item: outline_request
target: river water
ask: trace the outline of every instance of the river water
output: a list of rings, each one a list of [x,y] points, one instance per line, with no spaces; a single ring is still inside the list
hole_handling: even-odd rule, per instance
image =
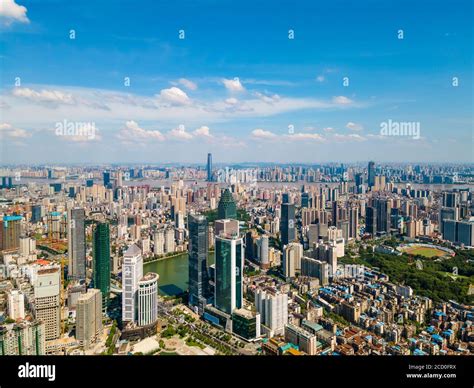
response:
[[[144,274],[148,272],[154,272],[159,275],[159,279],[158,283],[159,287],[159,294],[168,296],[180,294],[188,289],[188,253],[183,253],[178,256],[171,258],[158,261],[150,262],[144,264],[144,268],[143,270]],[[214,253],[210,253],[208,260],[208,265],[213,264],[214,262]]]

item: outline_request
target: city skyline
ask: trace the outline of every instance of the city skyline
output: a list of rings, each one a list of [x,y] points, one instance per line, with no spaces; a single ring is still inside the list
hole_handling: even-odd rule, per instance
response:
[[[282,12],[270,20],[266,17],[269,4],[263,1],[253,8],[246,2],[231,8],[225,2],[212,8],[210,15],[197,12],[202,7],[209,8],[207,0],[187,5],[183,9],[171,4],[142,3],[150,11],[144,14],[125,1],[122,8],[112,10],[102,1],[93,17],[82,5],[66,5],[57,10],[54,2],[18,1],[8,0],[0,10],[1,54],[3,81],[0,90],[2,163],[84,163],[84,154],[90,163],[166,163],[193,163],[209,152],[221,162],[317,163],[333,160],[344,162],[363,160],[419,162],[472,162],[472,75],[469,67],[473,33],[469,30],[469,1],[417,3],[402,1],[395,5],[372,3],[373,12],[368,16],[363,11],[365,5],[337,1],[330,4],[281,5]],[[393,135],[393,124],[406,128],[407,136]],[[409,10],[424,12],[415,18]],[[258,20],[265,20],[265,29],[260,28]]]
[[[302,371],[339,386],[398,383],[459,386],[474,379],[470,367],[474,349],[474,135],[473,0],[186,0],[178,2],[170,0],[0,0],[0,352],[2,385],[67,384],[98,370],[92,381],[123,385],[125,376],[143,387],[164,377],[207,382],[228,373],[262,386],[305,383]]]

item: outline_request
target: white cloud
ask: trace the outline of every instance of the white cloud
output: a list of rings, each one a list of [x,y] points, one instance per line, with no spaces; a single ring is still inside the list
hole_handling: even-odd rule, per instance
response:
[[[13,127],[12,125],[7,123],[2,123],[4,124],[0,124],[0,139],[4,136],[11,138],[19,139],[20,138],[27,138],[31,136],[31,134],[26,131],[26,130],[18,128]]]
[[[285,135],[285,138],[289,140],[296,141],[303,141],[307,140],[318,141],[322,141],[326,140],[320,135],[315,133],[297,133],[293,134]]]
[[[237,76],[233,79],[222,79],[222,82],[226,88],[228,90],[231,92],[241,92],[245,90],[245,89]]]
[[[316,77],[316,81],[320,83],[321,83],[325,81],[325,77],[323,75],[319,75]]]
[[[189,140],[193,138],[193,135],[187,132],[184,125],[179,125],[179,126],[171,130],[167,133],[167,137],[171,139],[182,140]]]
[[[170,88],[161,90],[159,96],[161,101],[168,103],[172,105],[189,105],[191,101],[186,93],[182,90],[176,87],[172,87]]]
[[[29,88],[14,88],[12,93],[15,97],[24,98],[34,102],[44,103],[65,104],[70,105],[75,103],[75,100],[72,94],[67,93],[57,90],[48,90],[44,89],[39,92]]]
[[[210,130],[209,127],[205,126],[202,126],[193,131],[193,135],[199,137],[205,137],[209,138],[213,136],[210,134]]]
[[[340,105],[329,100],[280,96],[275,95],[258,98],[255,93],[243,94],[238,98],[234,95],[227,98],[190,100],[186,93],[178,88],[167,89],[157,96],[147,96],[100,89],[46,85],[29,85],[28,88],[14,88],[0,94],[0,101],[11,108],[2,110],[2,121],[14,123],[21,128],[38,129],[50,127],[55,120],[85,121],[94,122],[106,131],[113,128],[117,122],[124,123],[132,118],[147,122],[154,122],[162,128],[173,128],[178,122],[197,129],[204,122],[212,128],[212,124],[227,122],[241,118],[246,119],[268,117],[303,110],[319,111],[328,109],[359,108],[360,104]],[[51,108],[55,109],[52,116]]]
[[[0,20],[2,20],[4,25],[9,25],[15,21],[23,23],[29,23],[29,19],[26,15],[27,11],[26,7],[16,4],[14,0],[0,0]]]
[[[360,124],[359,124],[352,122],[348,122],[345,127],[353,131],[361,131],[363,128],[364,127]]]
[[[246,78],[242,80],[243,83],[248,84],[256,85],[273,86],[281,86],[286,87],[291,86],[295,86],[296,84],[295,82],[284,80],[272,80]]]
[[[343,134],[334,134],[333,136],[334,140],[339,141],[365,141],[366,139],[366,138],[358,134],[351,134],[347,135]]]
[[[348,105],[353,103],[354,102],[350,99],[344,96],[335,96],[337,97],[333,97],[332,102],[339,105]]]
[[[331,127],[327,127],[323,129],[325,132],[333,132],[334,130],[335,129]]]
[[[192,81],[185,78],[180,78],[178,81],[178,83],[187,89],[192,90],[192,91],[197,90],[198,87],[196,83]]]
[[[276,139],[277,137],[277,135],[270,131],[265,130],[261,129],[256,129],[251,132],[251,136],[258,139]]]
[[[234,105],[238,104],[239,101],[235,98],[231,97],[232,98],[227,98],[225,101],[226,104],[230,105]]]
[[[255,95],[256,96],[261,100],[265,102],[265,103],[272,104],[276,102],[280,101],[280,96],[276,94],[274,94],[270,96],[263,94],[259,92],[256,92]]]
[[[122,142],[127,143],[136,143],[146,142],[151,140],[158,141],[164,141],[165,137],[160,131],[156,130],[146,130],[139,127],[138,123],[132,120],[126,122],[125,127],[119,132],[118,137]]]
[[[269,140],[275,140],[279,139],[287,141],[307,141],[309,140],[324,141],[324,139],[321,135],[313,133],[299,133],[278,135],[270,131],[261,129],[256,129],[251,132],[251,136],[256,139]]]

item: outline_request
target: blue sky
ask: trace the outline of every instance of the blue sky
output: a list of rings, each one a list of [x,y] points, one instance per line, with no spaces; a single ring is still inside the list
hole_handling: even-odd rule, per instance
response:
[[[257,161],[291,162],[358,161],[362,160],[397,161],[473,162],[473,100],[472,77],[473,55],[472,4],[471,0],[369,1],[99,1],[3,0],[0,10],[0,58],[1,62],[0,119],[1,163],[118,162],[205,162],[206,152],[213,152],[215,161],[230,162]],[[409,136],[381,136],[381,123],[389,121],[401,123],[419,123],[420,139]],[[75,127],[66,134],[57,129],[71,124]],[[289,39],[289,29],[294,31],[294,39]],[[453,77],[457,77],[458,85],[453,87]],[[184,39],[179,39],[180,30],[184,30]],[[403,30],[403,39],[398,39],[399,30]],[[348,77],[349,85],[343,85],[344,77]],[[93,128],[87,134],[81,128]],[[76,39],[69,39],[73,29]]]

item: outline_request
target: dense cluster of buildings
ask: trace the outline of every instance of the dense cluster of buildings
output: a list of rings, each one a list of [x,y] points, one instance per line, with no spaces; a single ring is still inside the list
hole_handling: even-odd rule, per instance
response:
[[[161,259],[171,260],[180,253],[188,253],[188,289],[185,297],[189,307],[205,321],[245,341],[261,343],[260,351],[270,354],[469,354],[474,345],[473,308],[450,300],[440,304],[415,294],[409,286],[392,283],[387,275],[373,269],[343,266],[338,262],[357,244],[374,241],[377,252],[401,254],[383,243],[388,236],[407,242],[421,241],[464,249],[474,246],[473,195],[468,186],[439,191],[435,185],[453,183],[470,176],[466,167],[377,166],[372,161],[366,167],[335,165],[322,166],[248,167],[223,171],[215,169],[209,153],[206,168],[79,168],[21,168],[21,181],[10,181],[11,170],[5,169],[2,183],[0,209],[0,354],[104,353],[111,322],[118,320],[122,338],[133,340],[156,334],[159,317],[159,274],[143,270],[147,261]]]

